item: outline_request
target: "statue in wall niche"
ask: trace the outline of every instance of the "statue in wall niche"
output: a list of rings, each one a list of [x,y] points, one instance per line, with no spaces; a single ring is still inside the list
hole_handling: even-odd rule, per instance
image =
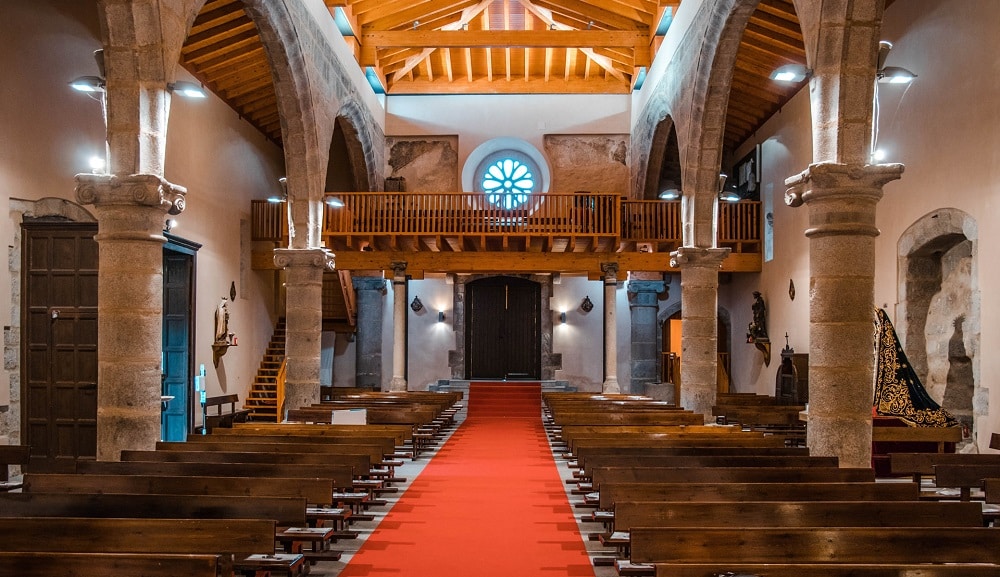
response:
[[[754,344],[756,348],[763,353],[765,366],[769,366],[770,358],[770,343],[765,324],[765,318],[766,308],[761,294],[758,290],[753,292],[754,300],[752,307],[752,320],[748,327],[747,338],[747,343]]]
[[[229,335],[228,322],[229,324],[229,311],[226,297],[222,297],[221,301],[217,308],[215,315],[215,343],[228,343]]]

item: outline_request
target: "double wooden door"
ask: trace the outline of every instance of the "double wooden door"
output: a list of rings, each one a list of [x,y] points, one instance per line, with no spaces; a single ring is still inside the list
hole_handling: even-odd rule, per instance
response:
[[[466,286],[466,335],[467,373],[469,379],[539,379],[541,371],[540,321],[541,295],[540,285],[529,280],[512,277],[499,276],[473,281]]]

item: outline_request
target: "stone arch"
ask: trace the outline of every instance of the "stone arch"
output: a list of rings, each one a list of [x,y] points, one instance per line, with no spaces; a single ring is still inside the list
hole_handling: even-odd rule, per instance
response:
[[[944,208],[925,215],[904,231],[897,243],[898,280],[897,331],[910,363],[933,399],[955,415],[973,434],[972,438],[975,443],[979,417],[985,417],[988,411],[988,394],[981,389],[979,353],[981,326],[978,280],[978,224],[972,216],[958,209]]]
[[[682,190],[682,179],[679,147],[676,129],[673,119],[667,114],[655,125],[649,149],[648,161],[645,167],[645,179],[643,188],[639,190],[640,197],[645,200],[656,200],[669,181],[678,190]]]
[[[732,351],[732,333],[731,314],[729,310],[724,307],[720,306],[717,309],[717,322],[725,328],[725,331],[720,330],[718,337],[720,343],[725,342],[725,350]],[[667,322],[675,315],[681,312],[682,308],[680,299],[671,303],[667,306],[659,310],[657,314],[657,324],[661,329],[657,334],[657,346],[659,351],[663,350],[662,330],[662,325]],[[661,375],[662,373],[662,367],[658,366]]]
[[[375,159],[373,138],[363,129],[366,125],[365,120],[356,103],[350,101],[341,110],[335,121],[331,142],[340,135],[346,145],[346,159],[349,164],[354,181],[354,190],[361,191],[376,191],[384,188],[373,164],[369,159]],[[330,158],[328,162],[327,174],[329,179],[329,175],[334,159]]]

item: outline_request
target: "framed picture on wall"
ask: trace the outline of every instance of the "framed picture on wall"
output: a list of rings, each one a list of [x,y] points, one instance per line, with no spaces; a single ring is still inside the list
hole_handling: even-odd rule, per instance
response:
[[[741,199],[752,200],[760,200],[760,171],[761,149],[760,145],[758,144],[734,165],[734,171],[736,191]]]

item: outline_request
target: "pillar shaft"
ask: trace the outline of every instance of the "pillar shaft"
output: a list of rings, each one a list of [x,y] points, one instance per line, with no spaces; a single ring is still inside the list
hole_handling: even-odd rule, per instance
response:
[[[353,281],[356,294],[358,320],[357,325],[356,354],[356,387],[377,390],[382,389],[382,328],[385,288],[385,280],[377,277],[354,277]]]
[[[604,334],[605,356],[605,374],[602,389],[603,393],[613,394],[620,393],[620,385],[617,378],[617,335],[616,312],[616,296],[618,267],[616,263],[601,264],[604,275],[604,309],[605,317]]]
[[[393,304],[393,373],[389,387],[391,391],[407,391],[407,382],[405,376],[406,354],[407,317],[406,290],[407,282],[405,274],[406,263],[394,263],[393,290],[394,299]]]
[[[684,408],[703,415],[707,423],[711,419],[712,407],[715,403],[718,381],[718,273],[723,261],[729,253],[730,249],[681,247],[672,254],[672,264],[681,269],[682,336],[681,341],[681,397],[679,402]]]
[[[875,225],[875,211],[884,184],[901,176],[902,165],[873,165],[813,164],[804,172],[787,180],[786,203],[792,206],[807,205],[809,217],[810,291],[810,345],[809,349],[810,405],[807,441],[811,454],[838,457],[841,467],[869,467],[871,463],[871,420],[873,371],[874,241],[879,232]]]
[[[274,254],[275,264],[285,272],[286,303],[285,307],[286,325],[285,357],[286,363],[285,395],[283,404],[278,410],[283,419],[288,410],[308,406],[320,400],[319,379],[321,365],[322,299],[323,272],[334,268],[333,255],[324,248],[311,249],[275,249]]]
[[[666,289],[664,281],[630,280],[628,284],[628,291],[631,321],[631,369],[630,392],[634,394],[644,394],[646,383],[658,382],[657,365],[657,358],[660,354],[657,345],[657,330],[658,295]]]
[[[98,283],[98,363],[97,460],[118,460],[123,449],[151,450],[160,438],[161,403],[162,295],[163,226],[166,213],[177,214],[183,209],[185,190],[154,175],[136,175],[120,178],[108,175],[78,175],[76,192],[79,203],[94,205],[98,223],[99,264]]]

